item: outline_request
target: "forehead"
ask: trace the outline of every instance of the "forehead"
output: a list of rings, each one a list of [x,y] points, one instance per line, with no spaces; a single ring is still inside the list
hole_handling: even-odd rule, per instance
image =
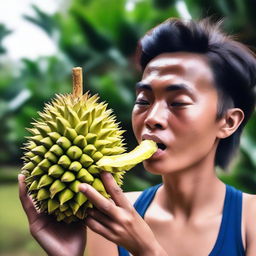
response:
[[[213,74],[207,59],[205,55],[195,53],[179,52],[174,53],[167,53],[161,54],[156,57],[149,62],[145,69],[142,77],[142,81],[148,84],[154,85],[155,82],[163,82],[164,85],[166,81],[169,83],[176,82],[185,83],[189,85],[197,87],[197,89],[202,89],[202,90],[215,88],[214,83]]]

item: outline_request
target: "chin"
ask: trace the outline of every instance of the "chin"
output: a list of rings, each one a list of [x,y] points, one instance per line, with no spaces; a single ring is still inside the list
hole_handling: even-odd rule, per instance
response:
[[[172,170],[168,170],[167,166],[164,165],[162,161],[155,161],[145,160],[143,163],[143,165],[146,170],[147,171],[153,174],[160,175],[166,174],[167,173],[171,171]]]
[[[188,165],[185,164],[184,161],[178,160],[180,161],[169,161],[171,160],[165,162],[165,161],[161,160],[163,161],[157,160],[159,161],[149,159],[147,161],[146,159],[143,163],[144,168],[149,172],[153,174],[160,175],[172,174],[174,173],[183,172],[181,171],[187,169]],[[179,163],[181,164],[176,164]]]

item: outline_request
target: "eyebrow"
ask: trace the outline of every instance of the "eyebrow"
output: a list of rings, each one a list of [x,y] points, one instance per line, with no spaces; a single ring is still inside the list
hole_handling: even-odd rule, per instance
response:
[[[191,94],[193,94],[193,92],[194,92],[192,88],[187,85],[183,83],[179,83],[181,84],[172,84],[168,85],[165,89],[167,92],[170,91],[177,91],[182,90],[186,91]],[[136,82],[136,90],[147,90],[152,91],[152,88],[150,84],[147,84],[142,82],[138,82],[137,84]]]

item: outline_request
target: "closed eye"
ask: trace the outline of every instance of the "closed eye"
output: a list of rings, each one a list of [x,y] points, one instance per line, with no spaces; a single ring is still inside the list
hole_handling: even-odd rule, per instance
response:
[[[148,101],[142,100],[138,100],[134,102],[136,103],[134,104],[141,105],[147,105],[150,103]]]
[[[187,105],[190,103],[180,102],[174,102],[169,105],[173,107],[178,107]]]

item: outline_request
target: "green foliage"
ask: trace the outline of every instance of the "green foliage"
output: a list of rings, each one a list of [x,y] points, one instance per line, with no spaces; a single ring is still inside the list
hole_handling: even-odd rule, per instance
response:
[[[26,20],[31,22],[43,29],[47,34],[51,36],[53,35],[56,28],[56,26],[54,16],[49,15],[44,12],[34,5],[31,6],[36,14],[36,18],[26,15],[23,16]]]
[[[134,86],[140,75],[135,64],[135,55],[136,45],[139,39],[146,31],[167,18],[182,16],[176,5],[180,1],[170,0],[152,1],[143,0],[139,1],[123,0],[70,0],[69,7],[50,15],[40,10],[37,6],[33,6],[34,16],[25,15],[24,18],[40,28],[52,39],[58,49],[58,55],[49,57],[42,57],[35,61],[24,58],[16,69],[5,63],[0,63],[0,91],[1,95],[0,104],[0,140],[3,146],[0,150],[0,161],[5,162],[18,161],[22,153],[20,149],[26,134],[25,127],[29,127],[33,117],[38,118],[37,111],[42,110],[44,103],[49,101],[57,93],[71,93],[71,67],[80,65],[84,70],[84,91],[89,90],[93,93],[98,93],[101,99],[107,101],[117,116],[126,132],[125,136],[130,150],[136,145],[132,132],[130,119],[134,98]],[[256,33],[253,26],[256,22],[255,16],[252,10],[255,4],[249,0],[242,1],[238,0],[218,1],[206,0],[185,0],[184,2],[193,18],[197,19],[211,15],[216,19],[225,18],[225,30],[239,34],[242,41],[251,45],[255,45],[256,39]],[[239,155],[240,161],[234,164],[229,174],[220,172],[220,177],[224,180],[248,191],[253,191],[255,166],[255,137],[253,129],[256,118],[255,115],[248,125],[242,139],[241,151]],[[132,174],[127,175],[127,180],[131,181],[125,189],[142,188],[147,184],[159,183],[159,179],[142,171],[141,166],[136,169],[139,184],[135,185]],[[0,44],[10,31],[3,26],[0,26]]]
[[[134,99],[134,84],[141,78],[136,66],[134,53],[138,39],[149,29],[168,18],[182,16],[177,7],[178,0],[70,0],[68,9],[62,8],[54,14],[50,15],[40,10],[37,6],[33,6],[34,16],[24,15],[25,19],[44,31],[56,45],[58,52],[57,56],[41,57],[36,60],[22,59],[19,64],[9,62],[4,58],[6,51],[2,41],[12,32],[0,23],[0,143],[0,162],[20,164],[21,147],[27,134],[24,127],[29,127],[33,118],[38,118],[37,112],[42,110],[44,103],[48,102],[57,93],[71,93],[71,69],[75,66],[81,66],[84,70],[84,91],[89,90],[93,93],[98,93],[101,99],[107,101],[116,114],[126,132],[125,136],[129,149],[133,148],[136,144],[132,131],[130,117]],[[18,199],[16,185],[3,185],[7,182],[16,181],[16,176],[20,169],[3,167],[0,170],[0,203],[4,211],[0,211],[0,225],[2,231],[0,237],[0,254],[25,255],[43,255],[43,253],[32,239],[28,232],[27,222]],[[239,34],[239,39],[251,46],[256,46],[256,18],[255,14],[256,2],[251,0],[184,0],[189,12],[194,20],[211,15],[215,20],[224,18],[225,31]],[[241,149],[236,160],[231,167],[228,173],[218,170],[219,177],[225,182],[241,189],[246,192],[255,193],[256,179],[256,138],[255,134],[256,120],[255,112],[244,132],[241,142]],[[127,191],[143,189],[151,185],[161,182],[161,178],[144,171],[140,164],[135,170],[126,174],[123,189]]]
[[[46,255],[43,251],[35,241],[30,236],[28,226],[27,219],[17,196],[18,192],[18,188],[16,184],[9,185],[5,185],[1,184],[0,191],[0,202],[4,210],[0,211],[0,226],[2,231],[0,234],[0,255],[26,255],[30,256],[35,255]],[[17,169],[15,171],[17,174]]]
[[[2,44],[3,39],[12,32],[10,31],[12,30],[7,29],[5,25],[1,24],[0,25],[0,55],[5,53],[6,51],[6,50]]]
[[[70,72],[72,65],[67,60],[54,57],[41,57],[37,61],[33,61],[26,59],[22,59],[22,67],[18,77],[12,77],[6,76],[5,80],[0,80],[0,91],[3,97],[0,101],[0,121],[2,125],[0,127],[0,139],[1,143],[0,154],[0,158],[1,162],[14,161],[19,159],[22,153],[20,149],[24,141],[24,137],[28,135],[24,127],[29,127],[31,122],[33,121],[32,118],[38,118],[37,112],[43,108],[45,102],[48,102],[55,93],[65,93],[69,90],[71,82]]]
[[[153,2],[155,7],[163,10],[166,8],[168,8],[176,3],[176,0],[154,0]]]

